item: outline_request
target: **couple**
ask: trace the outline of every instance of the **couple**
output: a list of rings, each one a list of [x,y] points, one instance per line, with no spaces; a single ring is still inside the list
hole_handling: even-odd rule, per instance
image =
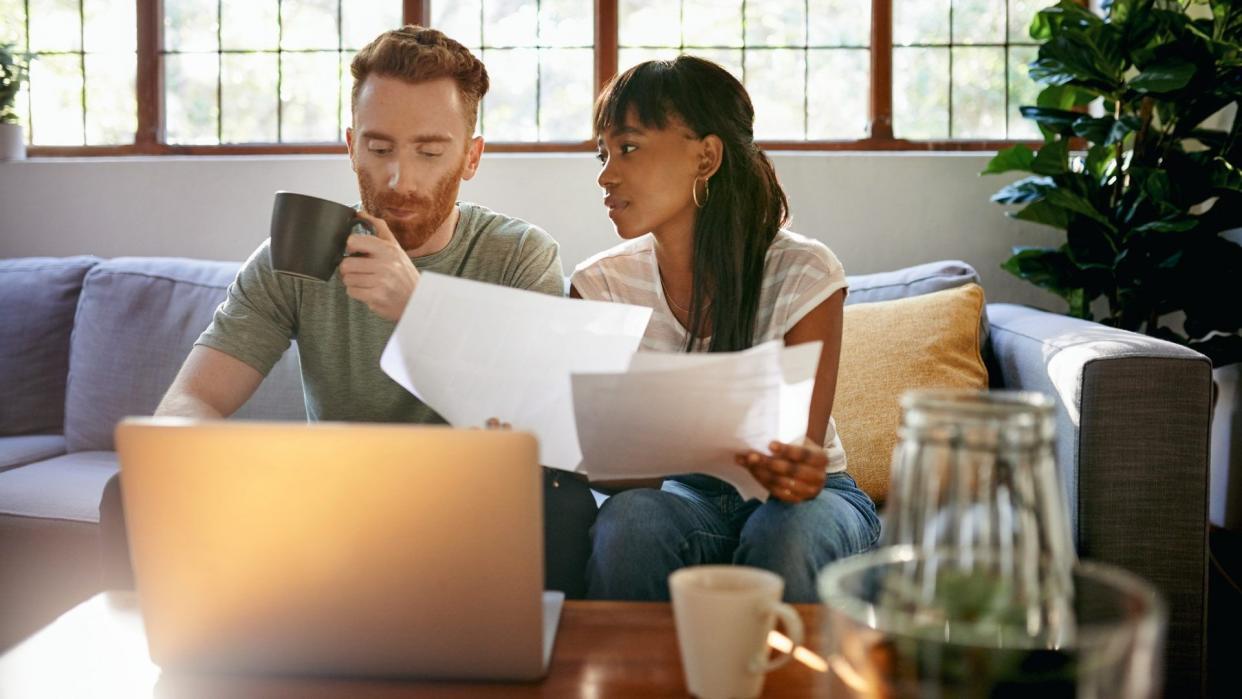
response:
[[[689,474],[658,481],[590,484],[613,493],[598,512],[585,479],[545,468],[546,587],[578,596],[606,599],[668,599],[667,574],[687,564],[735,562],[767,568],[784,576],[788,601],[813,602],[815,575],[827,562],[868,548],[879,537],[874,505],[845,472],[845,455],[830,417],[836,381],[846,283],[841,265],[825,246],[782,229],[788,206],[768,158],[753,144],[753,109],[743,86],[716,64],[684,56],[673,62],[647,62],[617,77],[598,99],[594,119],[607,212],[624,243],[577,266],[569,293],[575,297],[644,305],[655,309],[641,347],[661,351],[731,351],[778,338],[790,344],[821,340],[823,346],[805,440],[735,457],[773,495],[766,503],[743,501],[735,489],[712,477]],[[542,229],[456,199],[461,181],[474,177],[483,151],[483,138],[473,136],[479,102],[488,89],[487,69],[466,48],[436,30],[409,26],[382,34],[353,59],[352,128],[347,131],[348,152],[361,189],[362,217],[373,225],[376,236],[351,236],[337,275],[324,284],[274,274],[266,241],[246,262],[155,413],[161,415],[215,418],[232,415],[252,394],[293,338],[297,338],[308,414],[312,420],[443,423],[443,419],[386,376],[379,367],[380,354],[424,270],[559,295],[564,279],[557,245]],[[120,507],[116,479],[106,490],[103,517]]]

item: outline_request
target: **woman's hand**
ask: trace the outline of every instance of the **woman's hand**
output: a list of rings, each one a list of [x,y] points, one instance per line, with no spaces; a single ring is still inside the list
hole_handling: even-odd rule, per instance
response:
[[[769,444],[770,455],[754,451],[736,454],[735,460],[738,465],[747,468],[755,479],[769,491],[771,495],[784,502],[795,503],[816,498],[825,485],[828,459],[822,448],[797,446],[774,441]]]
[[[503,422],[497,418],[491,417],[485,423],[485,428],[489,430],[497,430],[508,431],[512,429],[511,423]]]

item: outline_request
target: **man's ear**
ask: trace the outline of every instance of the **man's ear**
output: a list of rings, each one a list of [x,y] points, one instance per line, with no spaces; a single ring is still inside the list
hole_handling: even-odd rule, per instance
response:
[[[698,176],[709,178],[713,176],[721,166],[723,155],[723,142],[716,134],[709,134],[702,139],[702,148],[698,170]]]
[[[461,177],[462,181],[472,179],[477,171],[484,149],[484,139],[480,136],[475,136],[471,140],[467,150],[465,161],[462,168]]]
[[[353,131],[352,127],[346,127],[345,137],[347,148],[347,152],[351,163],[351,167],[356,173],[357,167],[354,157],[354,152]]]

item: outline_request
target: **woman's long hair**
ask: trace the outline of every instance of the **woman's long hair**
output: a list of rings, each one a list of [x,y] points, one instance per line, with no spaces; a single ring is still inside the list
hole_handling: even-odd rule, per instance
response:
[[[596,138],[624,122],[631,107],[642,127],[665,129],[674,115],[699,138],[714,134],[723,142],[722,163],[710,180],[710,194],[695,218],[692,268],[694,277],[689,316],[687,351],[694,349],[709,314],[712,334],[709,352],[742,350],[752,345],[767,249],[788,217],[788,203],[771,163],[753,139],[754,109],[744,86],[719,64],[684,54],[672,61],[649,61],[633,67],[612,80],[595,103],[594,128]]]

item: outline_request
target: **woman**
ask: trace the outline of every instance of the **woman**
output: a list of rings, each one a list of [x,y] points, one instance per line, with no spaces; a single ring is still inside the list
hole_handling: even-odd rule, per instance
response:
[[[702,473],[677,476],[659,482],[611,484],[623,489],[605,502],[592,529],[593,551],[587,567],[587,597],[610,599],[668,599],[667,576],[685,565],[732,562],[766,568],[784,576],[786,601],[815,601],[815,578],[820,568],[835,559],[870,548],[880,533],[874,505],[845,472],[845,455],[830,417],[837,373],[846,282],[841,265],[825,245],[782,229],[787,220],[787,201],[770,162],[753,141],[753,107],[743,86],[718,64],[683,55],[675,60],[644,62],[612,80],[596,103],[593,123],[603,167],[598,179],[608,213],[623,243],[580,264],[573,273],[571,296],[653,307],[641,349],[663,351],[736,351],[779,337],[789,345],[820,340],[823,344],[805,439],[799,444],[770,443],[770,453],[748,452],[735,457],[772,496],[766,502],[744,501],[734,488]]]

